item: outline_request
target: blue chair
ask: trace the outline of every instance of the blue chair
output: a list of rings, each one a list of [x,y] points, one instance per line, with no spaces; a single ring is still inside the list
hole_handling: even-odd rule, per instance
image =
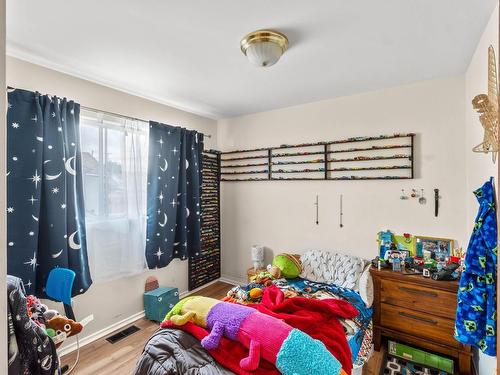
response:
[[[46,282],[45,291],[46,295],[51,299],[63,303],[65,314],[68,318],[76,321],[72,305],[72,291],[73,285],[76,275],[74,271],[64,268],[54,268],[50,272]],[[70,374],[78,364],[80,351],[79,344],[78,335],[76,335],[77,347],[77,356],[75,362],[70,369],[68,365],[67,365],[59,369],[59,373],[63,373]]]
[[[64,307],[65,313],[68,318],[75,320],[75,316],[72,307],[72,291],[73,285],[76,275],[74,271],[64,268],[54,268],[49,274],[47,279],[45,291],[48,297],[58,302],[62,302]]]

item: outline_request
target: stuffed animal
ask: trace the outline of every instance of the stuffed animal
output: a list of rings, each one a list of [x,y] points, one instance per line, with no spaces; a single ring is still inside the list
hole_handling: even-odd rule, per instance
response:
[[[59,315],[59,312],[57,310],[51,309],[47,309],[43,314],[45,320],[47,321],[53,318],[58,315]]]
[[[223,336],[239,342],[249,349],[249,356],[240,361],[240,367],[246,371],[253,371],[258,368],[261,358],[275,365],[280,372],[285,375],[301,374],[336,375],[343,373],[340,363],[328,350],[323,343],[296,329],[281,320],[262,313],[250,307],[216,300],[208,297],[194,296],[180,301],[167,315],[161,327],[167,327],[171,322],[175,325],[183,325],[190,321],[209,330],[210,334],[200,342],[205,349],[216,349]]]
[[[302,271],[302,267],[299,256],[295,255],[287,254],[283,253],[278,255],[274,257],[273,261],[273,265],[281,270],[281,276],[288,279],[292,279],[298,277]]]
[[[274,280],[274,277],[267,271],[263,271],[259,273],[258,274],[251,277],[250,280],[252,283],[265,285],[266,283],[271,282],[272,285],[272,280]]]
[[[275,279],[277,279],[281,278],[281,269],[276,266],[268,265],[267,268],[268,273]]]
[[[263,292],[262,289],[258,288],[252,288],[249,292],[249,296],[252,300],[256,300],[262,297]]]
[[[83,328],[82,324],[81,324],[61,315],[57,315],[51,319],[46,322],[46,329],[52,329],[58,334],[62,333],[62,332],[66,333],[67,337],[71,337],[72,336],[80,333]]]

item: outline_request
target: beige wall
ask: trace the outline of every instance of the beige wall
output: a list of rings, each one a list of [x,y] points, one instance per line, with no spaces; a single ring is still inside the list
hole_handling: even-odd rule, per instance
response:
[[[211,134],[212,138],[206,140],[206,147],[211,148],[216,145],[217,127],[216,121],[179,110],[118,91],[103,86],[13,58],[7,57],[7,84],[14,87],[38,91],[59,96],[65,96],[79,102],[81,105],[139,118],[149,119],[197,130],[205,134]],[[186,291],[188,286],[187,261],[174,260],[170,265],[163,269],[145,272],[141,275],[121,279],[105,283],[92,285],[88,292],[74,299],[74,309],[77,316],[82,318],[92,313],[96,318],[85,330],[83,337],[105,328],[143,310],[142,295],[146,278],[151,275],[158,277],[160,285],[177,286],[180,292]],[[0,173],[1,177],[6,174]]]
[[[475,217],[477,213],[478,205],[477,201],[471,192],[479,187],[491,176],[495,177],[495,185],[498,189],[498,160],[496,164],[492,162],[490,154],[480,154],[472,152],[472,148],[482,142],[484,134],[476,112],[472,109],[471,100],[478,94],[483,93],[487,93],[488,75],[488,49],[489,45],[493,45],[496,51],[497,61],[498,67],[498,6],[493,13],[491,19],[486,28],[475,53],[467,70],[465,77],[466,145],[466,192],[467,214],[466,233],[469,235],[471,233]],[[485,355],[479,354],[479,374],[494,374],[496,366],[496,359]]]
[[[222,182],[222,270],[224,277],[241,280],[251,263],[249,249],[253,243],[267,246],[267,263],[272,259],[272,253],[288,252],[301,253],[309,249],[325,249],[343,252],[371,259],[377,254],[376,235],[381,230],[390,229],[398,233],[408,233],[457,239],[460,246],[464,246],[466,209],[464,202],[465,188],[464,77],[454,77],[337,99],[329,100],[219,121],[219,148],[225,150],[340,139],[353,136],[365,136],[409,132],[416,132],[416,178],[412,180],[388,181],[366,181]],[[427,204],[422,206],[415,200],[401,201],[399,197],[402,189],[425,189]],[[439,217],[434,217],[433,188],[440,188],[441,197]],[[339,194],[343,194],[344,228],[339,227]],[[316,226],[314,202],[317,193],[320,201],[320,224]]]

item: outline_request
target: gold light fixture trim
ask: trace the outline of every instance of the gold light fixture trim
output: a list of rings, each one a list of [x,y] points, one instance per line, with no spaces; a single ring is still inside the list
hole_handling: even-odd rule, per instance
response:
[[[276,44],[281,48],[283,54],[288,48],[288,38],[284,34],[274,30],[266,29],[262,29],[250,33],[243,37],[240,43],[241,50],[246,56],[246,52],[250,45],[255,43],[266,42],[272,42]]]

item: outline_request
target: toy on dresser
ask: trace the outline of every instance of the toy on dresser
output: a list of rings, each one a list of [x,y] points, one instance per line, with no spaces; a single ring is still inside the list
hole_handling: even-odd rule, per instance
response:
[[[223,336],[241,343],[249,350],[248,356],[240,361],[240,367],[246,371],[253,371],[258,368],[261,358],[275,365],[281,373],[286,375],[314,373],[320,375],[335,375],[343,373],[340,363],[328,350],[324,344],[281,320],[262,313],[250,307],[221,301],[207,297],[195,296],[183,299],[165,317],[162,327],[167,327],[171,324],[181,326],[190,321],[201,327],[208,329],[211,333],[201,341],[202,346],[208,350],[217,348]],[[321,362],[321,368],[316,367]]]

